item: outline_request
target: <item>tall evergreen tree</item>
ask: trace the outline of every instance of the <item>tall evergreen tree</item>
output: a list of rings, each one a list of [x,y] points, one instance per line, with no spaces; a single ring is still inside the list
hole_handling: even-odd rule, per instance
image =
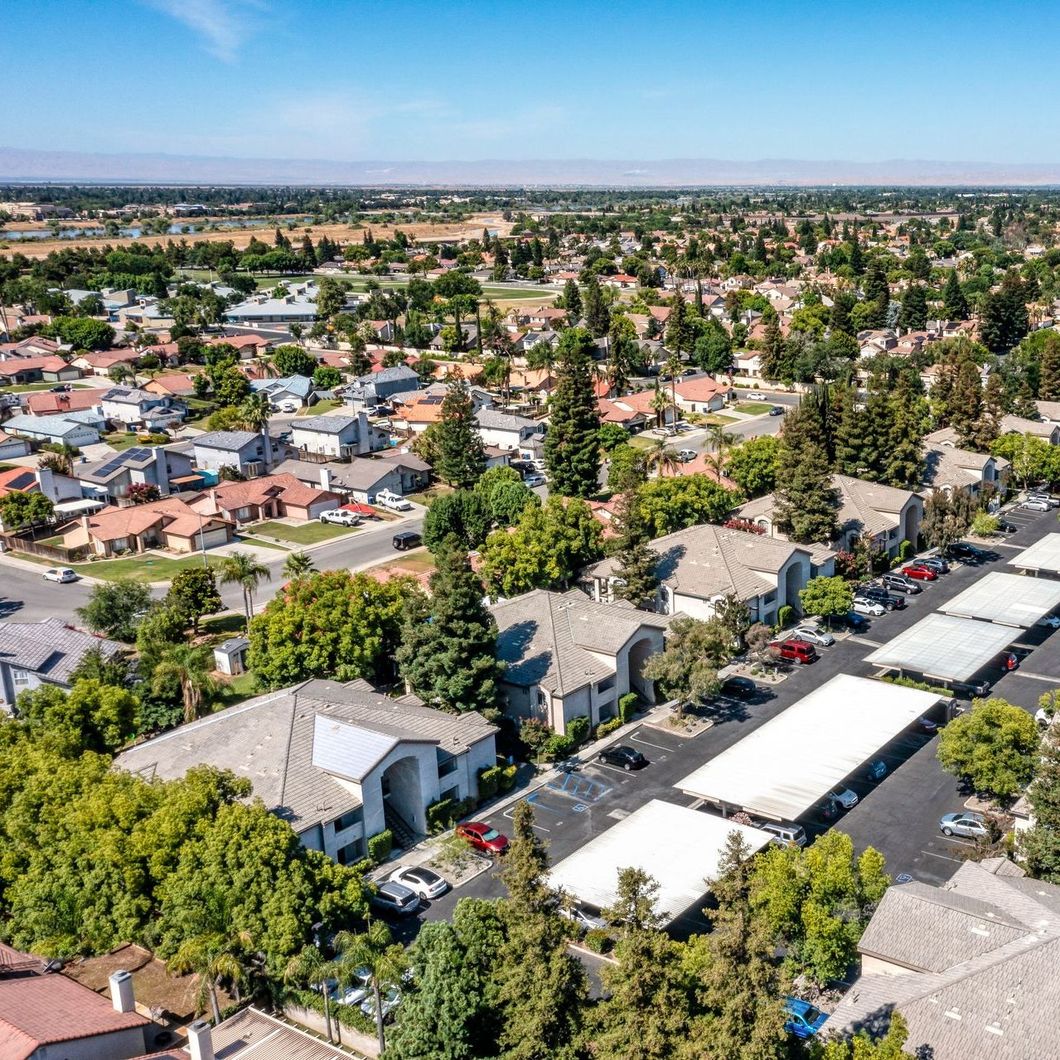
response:
[[[1001,422],[1006,412],[1007,397],[1001,372],[995,369],[990,374],[982,391],[982,399],[979,418],[974,427],[973,446],[978,452],[987,452],[992,444],[1001,434]]]
[[[585,326],[594,338],[601,338],[607,334],[610,326],[610,310],[603,297],[603,293],[595,276],[590,276],[585,286],[583,309],[585,320]]]
[[[486,460],[483,443],[478,430],[468,386],[461,376],[455,375],[450,379],[441,410],[441,418],[435,431],[435,443],[438,456],[435,471],[443,481],[459,489],[471,488],[486,468]]]
[[[837,532],[838,495],[831,483],[831,464],[825,449],[821,444],[819,430],[814,429],[814,419],[799,409],[787,415],[778,450],[777,488],[775,492],[775,522],[778,529],[797,543],[823,542],[833,540]]]
[[[868,318],[870,325],[874,327],[882,327],[886,324],[890,298],[889,287],[885,270],[882,261],[878,258],[873,258],[866,272],[863,290],[866,303],[871,303],[873,307],[872,311]]]
[[[425,609],[411,608],[404,624],[401,644],[396,655],[399,671],[415,693],[427,703],[454,712],[471,710],[488,711],[496,709],[499,695],[498,683],[503,673],[503,665],[496,660],[497,628],[494,618],[483,604],[484,588],[481,581],[471,568],[466,551],[455,537],[451,537],[435,552],[437,568],[430,580],[431,597]]]
[[[1054,713],[1042,739],[1041,755],[1034,779],[1027,792],[1034,812],[1034,826],[1029,830],[1018,833],[1020,852],[1025,859],[1030,877],[1060,884],[1060,723],[1056,720],[1057,692],[1044,693],[1039,702],[1039,706]]]
[[[982,414],[982,386],[979,368],[969,354],[963,353],[956,359],[952,393],[949,405],[949,424],[956,432],[960,445],[967,447],[974,446]]]
[[[779,317],[774,311],[764,315],[765,325],[761,349],[761,373],[764,379],[773,380],[781,378],[783,368],[785,340],[780,327]]]
[[[1000,355],[1007,354],[1028,333],[1029,325],[1026,288],[1018,273],[1013,269],[1005,277],[999,290],[987,295],[983,303],[980,322],[980,336],[983,343],[991,352]]]
[[[916,370],[907,370],[900,374],[891,392],[888,404],[890,421],[889,444],[886,450],[882,481],[897,488],[913,489],[918,487],[921,479],[923,439],[928,419],[928,412],[921,381]]]
[[[557,379],[550,406],[550,421],[544,444],[544,456],[549,473],[551,490],[561,496],[587,498],[599,490],[600,459],[598,433],[600,425],[594,393],[591,354],[595,347],[592,338],[584,328],[573,328],[565,330],[559,342]]]
[[[962,289],[955,269],[950,269],[943,292],[943,316],[948,320],[959,321],[969,319],[969,305]]]
[[[908,329],[922,329],[926,326],[928,309],[925,287],[919,283],[911,283],[907,289],[902,300],[898,320],[899,325]]]
[[[576,326],[581,319],[582,311],[582,301],[579,289],[575,280],[567,279],[562,298],[563,306],[567,311],[568,326]]]
[[[617,576],[622,580],[616,588],[616,595],[631,602],[635,607],[649,609],[655,598],[659,583],[656,571],[659,563],[659,555],[650,548],[648,528],[640,511],[637,491],[631,490],[622,495],[619,502],[618,517],[620,536],[615,554],[618,564]]]
[[[677,291],[670,302],[670,312],[667,322],[665,339],[667,347],[675,355],[680,357],[681,353],[689,351],[692,344],[692,331],[689,323],[687,306],[682,295]]]
[[[1049,332],[1042,343],[1039,354],[1039,376],[1038,395],[1041,400],[1054,401],[1060,400],[1060,336],[1053,332]]]

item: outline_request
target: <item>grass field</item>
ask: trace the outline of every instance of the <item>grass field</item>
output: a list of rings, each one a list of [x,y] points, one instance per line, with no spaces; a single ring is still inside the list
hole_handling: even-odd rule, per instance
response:
[[[355,528],[350,528],[331,523],[311,522],[296,526],[274,521],[253,526],[253,535],[273,538],[300,545],[316,544],[355,532]],[[250,533],[244,531],[244,536],[253,537]]]
[[[130,433],[117,431],[109,433],[101,436],[101,440],[116,450],[119,451],[144,444],[139,442],[137,432]]]
[[[86,563],[69,564],[78,575],[104,580],[128,579],[144,583],[169,581],[180,570],[202,565],[203,561],[201,554],[196,554],[176,559],[151,555],[145,555]],[[46,566],[58,565],[54,560],[19,552],[19,557]],[[209,557],[209,567],[217,568],[223,561],[223,557]]]
[[[725,425],[737,422],[735,417],[715,413],[700,415],[696,425],[708,426],[713,425]]]
[[[427,549],[424,548],[416,552],[374,565],[365,570],[397,569],[414,574],[432,572],[437,568],[433,556]]]
[[[737,403],[733,408],[739,412],[747,414],[756,415],[766,413],[773,407],[771,403],[767,402],[746,401]]]
[[[297,416],[311,416],[322,415],[340,409],[344,406],[344,402],[340,399],[327,399],[319,401],[311,407],[304,407],[299,410]]]
[[[33,392],[48,391],[58,384],[49,382],[40,382],[36,383],[22,384],[4,387],[0,389],[0,393],[26,393]],[[89,384],[75,383],[67,384],[76,389],[87,389]]]

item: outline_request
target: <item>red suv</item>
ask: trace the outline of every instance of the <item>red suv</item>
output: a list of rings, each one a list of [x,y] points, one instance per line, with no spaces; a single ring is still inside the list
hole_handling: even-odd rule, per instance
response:
[[[509,843],[508,838],[488,824],[483,822],[467,822],[456,825],[455,833],[465,839],[473,849],[489,854],[503,854],[508,849]]]
[[[901,573],[915,579],[929,581],[937,579],[938,573],[930,567],[917,563],[912,563],[901,569]]]
[[[808,664],[814,662],[817,658],[817,652],[813,645],[807,642],[796,640],[787,640],[771,643],[768,647],[774,656],[782,660],[800,664]]]

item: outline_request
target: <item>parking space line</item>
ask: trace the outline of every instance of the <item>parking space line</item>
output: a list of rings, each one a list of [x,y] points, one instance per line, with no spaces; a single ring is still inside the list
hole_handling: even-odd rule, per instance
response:
[[[514,807],[507,810],[503,811],[502,816],[513,821],[514,817]],[[541,831],[550,833],[551,829],[539,824],[534,820],[532,827]]]
[[[592,764],[592,768],[597,769],[607,769],[615,772],[626,778],[631,777],[632,771],[617,767],[605,762],[595,761]]]
[[[962,859],[955,858],[939,854],[929,851],[921,850],[922,854],[957,863],[962,863]]]
[[[1038,674],[1024,670],[1018,669],[1010,672],[1004,676],[1016,675],[1034,680],[1056,684],[1058,678]]]
[[[635,741],[660,750],[671,753],[679,748],[657,744],[644,739],[637,735],[630,736],[631,741]]]

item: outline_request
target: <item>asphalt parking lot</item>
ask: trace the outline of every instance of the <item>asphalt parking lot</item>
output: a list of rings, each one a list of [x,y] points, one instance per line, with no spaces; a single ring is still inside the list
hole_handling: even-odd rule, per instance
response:
[[[1056,513],[1019,513],[1005,517],[1021,529],[993,546],[994,557],[976,566],[959,564],[917,596],[907,598],[908,608],[873,619],[867,633],[841,639],[832,647],[819,649],[820,658],[812,666],[794,667],[784,681],[749,703],[723,702],[713,727],[688,740],[666,729],[642,723],[622,738],[645,755],[649,765],[632,773],[595,761],[531,794],[537,830],[548,845],[552,862],[557,863],[595,836],[654,798],[691,806],[699,804],[672,785],[840,672],[869,677],[874,669],[863,660],[875,647],[916,623],[990,570],[1009,570],[1007,560],[1045,534],[1058,530]],[[880,781],[869,780],[863,767],[845,783],[860,796],[857,806],[832,822],[812,812],[802,822],[811,836],[833,827],[850,834],[858,851],[872,845],[886,856],[889,872],[932,883],[943,882],[974,847],[965,840],[941,836],[937,823],[940,815],[962,808],[965,797],[954,778],[943,772],[936,759],[937,739],[913,728],[900,735],[879,752],[889,771]],[[1039,695],[1060,678],[1060,632],[1037,628],[1018,640],[1033,648],[1020,669],[997,680],[993,691],[1034,712]],[[461,897],[493,898],[504,893],[495,866],[432,904],[398,929],[402,937],[412,938],[422,920],[447,919]],[[702,916],[694,908],[673,926],[678,936],[703,928]],[[512,808],[484,817],[496,829],[510,834]],[[945,708],[936,709],[941,721]]]

